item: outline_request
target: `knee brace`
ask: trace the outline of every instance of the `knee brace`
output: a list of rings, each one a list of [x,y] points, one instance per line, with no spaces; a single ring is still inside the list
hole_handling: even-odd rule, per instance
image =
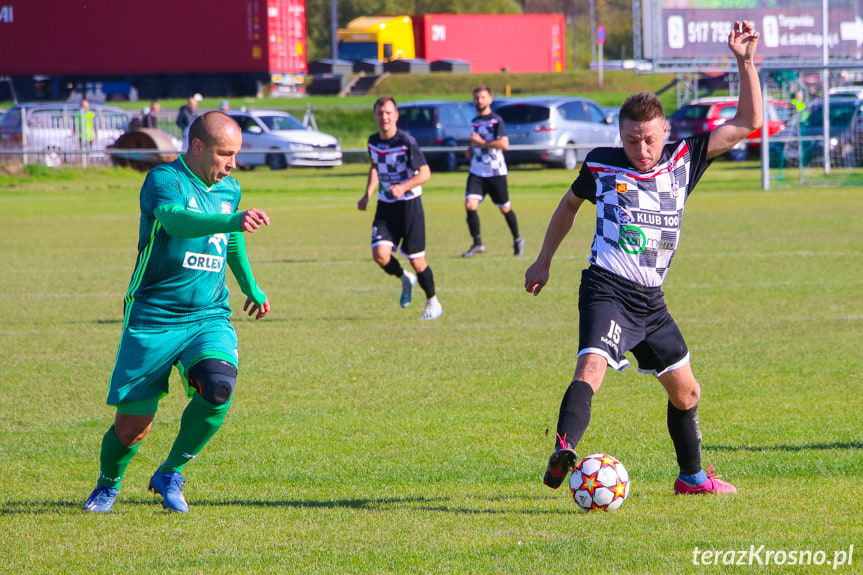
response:
[[[188,384],[197,391],[203,399],[215,405],[225,405],[230,399],[236,384],[237,368],[229,362],[213,358],[206,358],[195,364],[189,371]]]

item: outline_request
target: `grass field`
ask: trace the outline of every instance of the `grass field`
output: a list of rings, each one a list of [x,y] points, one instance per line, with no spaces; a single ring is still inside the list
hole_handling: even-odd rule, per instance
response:
[[[425,188],[429,254],[445,315],[435,322],[419,322],[420,300],[407,310],[398,308],[399,284],[370,261],[370,215],[354,208],[366,182],[364,167],[240,173],[245,205],[268,211],[273,226],[246,239],[256,277],[274,305],[270,316],[257,323],[237,313],[241,368],[234,404],[222,430],[185,472],[189,515],[167,514],[145,486],[171,445],[185,402],[175,386],[127,475],[113,514],[98,517],[80,510],[97,477],[99,444],[114,414],[103,402],[122,321],[122,298],[134,264],[141,174],[124,170],[46,171],[0,180],[0,573],[327,573],[858,573],[863,572],[863,426],[860,422],[863,325],[860,233],[863,193],[859,187],[787,187],[761,192],[756,165],[717,162],[693,194],[683,224],[683,243],[665,287],[668,303],[688,341],[703,394],[700,409],[705,455],[740,492],[726,497],[674,497],[671,488],[677,469],[665,425],[666,398],[654,379],[631,369],[609,375],[594,401],[593,418],[579,453],[608,452],[624,461],[633,478],[632,495],[618,513],[578,513],[565,487],[555,493],[541,484],[563,391],[572,377],[577,346],[576,292],[591,240],[594,215],[583,213],[555,260],[551,282],[537,299],[522,291],[523,272],[538,251],[549,217],[575,174],[559,170],[517,169],[509,175],[513,201],[527,245],[525,257],[514,259],[504,219],[487,203],[480,210],[487,253],[467,261],[458,256],[468,245],[462,198],[466,173],[436,174]],[[763,546],[746,567],[721,564]],[[702,566],[705,551],[719,552],[719,565]],[[242,297],[231,279],[233,309],[241,311]]]

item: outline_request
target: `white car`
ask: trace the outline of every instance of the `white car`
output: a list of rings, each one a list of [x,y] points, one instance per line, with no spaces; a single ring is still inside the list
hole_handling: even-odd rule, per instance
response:
[[[235,119],[241,127],[243,139],[242,149],[237,158],[239,167],[249,169],[265,165],[274,170],[284,169],[289,166],[322,167],[338,166],[342,164],[342,152],[339,142],[334,136],[310,129],[294,117],[284,112],[268,110],[249,110],[245,111],[230,111],[229,115]]]
[[[115,107],[97,104],[91,104],[93,137],[89,142],[80,138],[80,104],[76,102],[48,102],[44,103],[25,103],[12,106],[0,118],[0,149],[20,156],[22,162],[38,161],[50,167],[59,167],[65,163],[80,164],[86,154],[89,164],[110,165],[110,159],[106,151],[126,130],[131,118],[128,112]]]

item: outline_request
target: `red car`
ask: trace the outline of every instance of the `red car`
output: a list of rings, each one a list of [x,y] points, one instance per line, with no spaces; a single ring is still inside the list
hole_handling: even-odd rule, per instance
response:
[[[669,140],[673,141],[706,132],[734,117],[737,111],[737,98],[724,97],[696,99],[678,109],[669,119]],[[791,105],[782,101],[768,100],[767,117],[768,135],[772,137],[784,130],[793,110]],[[745,140],[728,152],[729,158],[735,161],[741,161],[747,158],[750,151],[760,150],[761,130],[756,130]]]

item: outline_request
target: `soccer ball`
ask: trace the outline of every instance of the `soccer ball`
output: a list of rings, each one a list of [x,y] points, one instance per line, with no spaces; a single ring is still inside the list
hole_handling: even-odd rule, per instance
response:
[[[618,509],[629,495],[631,485],[628,472],[622,463],[612,456],[605,454],[595,454],[584,458],[575,466],[570,479],[570,487],[575,502],[579,508],[585,511],[601,510],[610,511]]]

